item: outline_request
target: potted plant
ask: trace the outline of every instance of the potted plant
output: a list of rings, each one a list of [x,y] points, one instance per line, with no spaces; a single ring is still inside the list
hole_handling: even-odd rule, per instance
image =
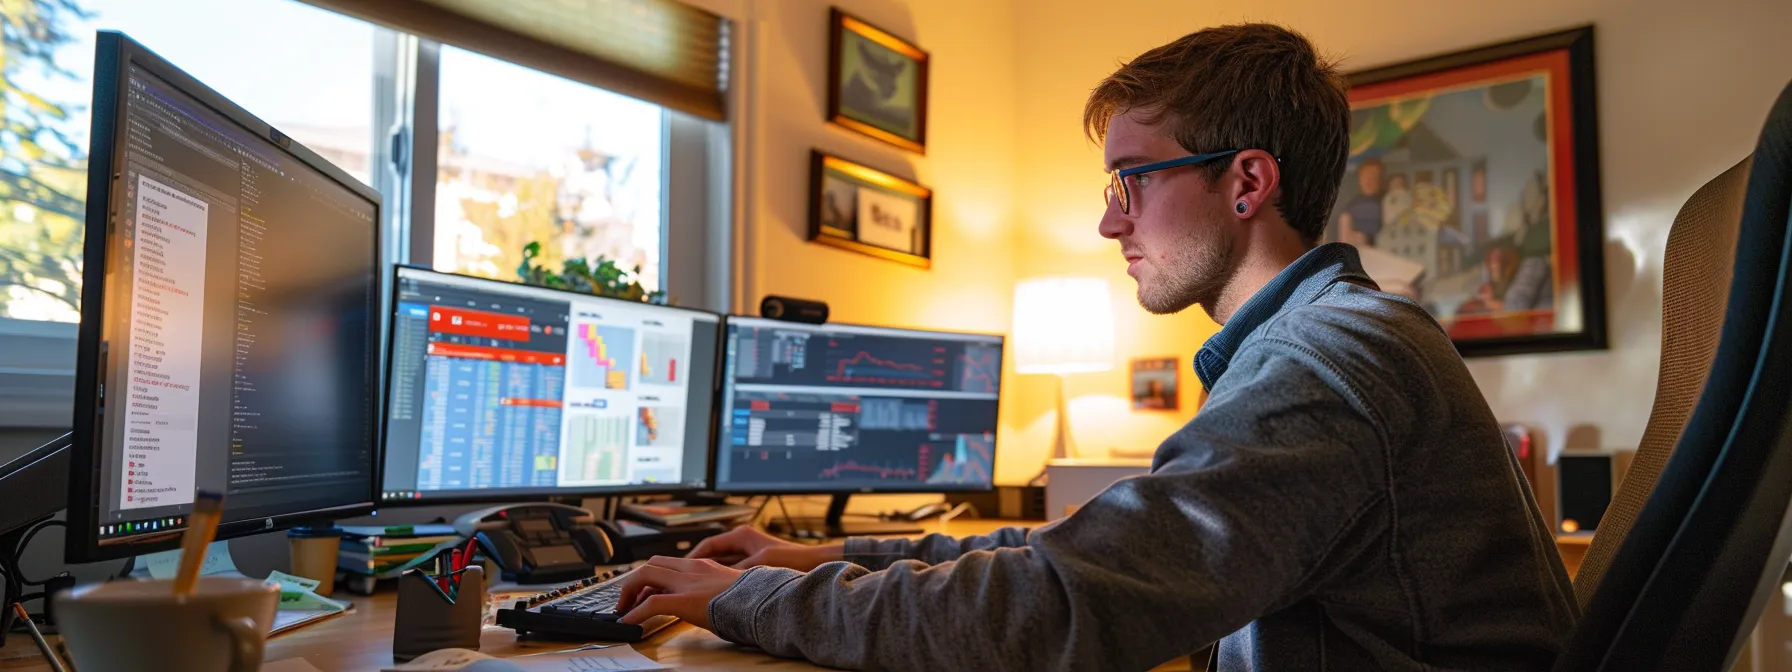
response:
[[[593,263],[581,258],[567,259],[559,273],[532,262],[541,255],[541,243],[532,241],[524,247],[522,264],[517,269],[521,281],[526,284],[589,293],[600,296],[661,305],[671,305],[664,291],[648,291],[639,282],[640,267],[627,271],[610,258],[599,256]]]

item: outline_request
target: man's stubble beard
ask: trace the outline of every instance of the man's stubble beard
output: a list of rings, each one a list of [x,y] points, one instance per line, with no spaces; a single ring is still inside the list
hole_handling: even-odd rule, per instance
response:
[[[1193,305],[1203,305],[1211,314],[1211,307],[1233,274],[1236,265],[1234,239],[1219,227],[1214,227],[1205,242],[1193,235],[1183,238],[1162,265],[1156,266],[1150,283],[1140,282],[1137,295],[1139,305],[1149,313],[1161,315],[1174,314]]]

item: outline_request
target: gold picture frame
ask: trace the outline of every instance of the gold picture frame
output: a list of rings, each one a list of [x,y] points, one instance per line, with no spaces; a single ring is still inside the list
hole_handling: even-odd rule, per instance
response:
[[[924,154],[926,141],[929,56],[917,46],[835,8],[831,8],[827,121],[907,150]]]
[[[849,160],[812,150],[810,190],[809,241],[927,269],[931,267],[932,190],[921,185]]]

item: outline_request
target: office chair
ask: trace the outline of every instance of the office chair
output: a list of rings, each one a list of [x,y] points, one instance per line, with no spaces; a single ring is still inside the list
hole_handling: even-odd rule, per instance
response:
[[[1792,554],[1792,535],[1785,524],[1792,497],[1792,263],[1788,216],[1792,209],[1792,88],[1789,84],[1772,107],[1752,159],[1726,171],[1697,192],[1680,212],[1670,233],[1664,270],[1662,375],[1648,428],[1631,468],[1606,515],[1575,581],[1583,616],[1553,669],[1560,671],[1726,670],[1732,665]]]

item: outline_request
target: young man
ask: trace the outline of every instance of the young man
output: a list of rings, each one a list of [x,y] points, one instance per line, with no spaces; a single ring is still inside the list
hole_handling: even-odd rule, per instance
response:
[[[655,559],[625,582],[625,622],[667,612],[731,641],[832,666],[885,669],[1145,669],[1214,644],[1220,670],[1547,670],[1578,617],[1570,586],[1547,530],[1488,408],[1446,335],[1417,304],[1378,292],[1347,245],[1316,246],[1345,167],[1349,113],[1342,80],[1303,37],[1272,25],[1237,25],[1200,31],[1146,53],[1103,81],[1086,103],[1086,130],[1104,146],[1111,181],[1099,233],[1118,242],[1144,309],[1169,314],[1197,304],[1224,326],[1195,356],[1195,369],[1211,396],[1197,417],[1158,447],[1151,474],[1120,481],[1067,518],[1029,531],[1013,528],[970,539],[850,540],[841,546],[798,546],[741,528],[698,546],[691,559]]]

